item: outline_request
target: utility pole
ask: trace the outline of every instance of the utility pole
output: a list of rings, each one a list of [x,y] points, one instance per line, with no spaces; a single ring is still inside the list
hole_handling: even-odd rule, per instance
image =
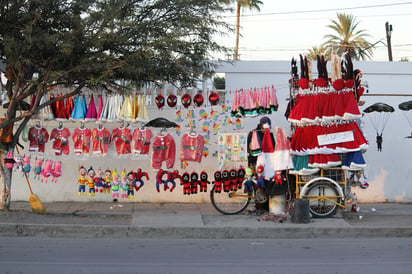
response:
[[[386,22],[385,25],[386,31],[387,45],[388,51],[388,55],[389,61],[393,61],[392,56],[391,38],[391,34],[393,29],[392,30],[392,25],[389,24],[389,22]]]

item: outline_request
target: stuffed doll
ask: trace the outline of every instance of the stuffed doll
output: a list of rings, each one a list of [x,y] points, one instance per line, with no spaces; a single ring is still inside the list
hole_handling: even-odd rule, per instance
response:
[[[53,168],[53,161],[49,159],[45,162],[44,167],[40,172],[42,176],[41,182],[43,182],[47,183],[48,179],[52,174]]]
[[[22,161],[23,163],[23,157],[20,155],[18,155],[14,157],[14,163],[13,168],[14,172],[16,170],[22,171],[23,166]]]
[[[224,170],[222,173],[222,177],[223,187],[224,192],[229,192],[231,189],[231,181],[229,176],[229,172],[228,170]]]
[[[186,172],[182,174],[181,179],[181,185],[183,185],[183,194],[188,195],[192,194],[191,193],[191,187],[190,176],[188,172]]]
[[[179,170],[174,170],[173,172],[169,172],[167,176],[167,179],[166,184],[171,183],[172,185],[171,189],[170,187],[170,192],[172,192],[176,186],[175,178],[176,179],[180,179],[181,181],[181,177],[178,171]]]
[[[191,184],[191,194],[196,194],[198,193],[198,189],[199,181],[198,182],[199,177],[197,173],[196,172],[192,172],[190,176]]]
[[[264,171],[264,167],[260,165],[259,167],[258,165],[257,172],[258,176],[257,183],[257,187],[260,191],[261,190],[265,189],[266,186],[264,177],[263,175]]]
[[[285,178],[282,174],[281,171],[276,171],[275,176],[273,178],[273,182],[274,180],[275,184],[283,184],[284,180],[285,182]]]
[[[159,169],[156,176],[156,188],[157,192],[160,192],[160,184],[163,184],[164,186],[164,190],[166,191],[168,189],[166,181],[162,179],[163,176],[168,173],[168,171],[161,169]]]
[[[147,172],[141,172],[143,171],[139,168],[135,174],[134,174],[136,182],[135,185],[135,190],[137,191],[141,190],[139,189],[144,186],[144,181],[141,179],[144,177],[146,177],[147,180],[150,180],[148,175]],[[137,187],[137,183],[140,183],[139,187],[138,185]]]
[[[94,178],[96,174],[94,169],[91,166],[87,172],[87,177],[88,181],[87,183],[89,190],[89,197],[91,197],[95,196],[95,183]]]
[[[108,194],[109,194],[111,186],[111,184],[113,180],[112,175],[112,171],[108,169],[106,169],[104,173],[103,184],[103,193]]]
[[[28,156],[24,155],[23,158],[23,165],[22,169],[23,175],[27,175],[26,176],[30,173],[31,169],[31,158]]]
[[[230,189],[236,191],[238,186],[237,175],[237,171],[235,169],[231,169],[229,172],[230,185]]]
[[[112,181],[110,185],[111,187],[112,198],[115,199],[115,198],[119,198],[120,184],[121,186],[120,176],[117,171],[116,169],[112,171]]]
[[[33,170],[34,174],[34,178],[36,179],[40,179],[40,176],[43,164],[43,159],[39,158],[36,158],[35,161],[35,166]]]
[[[103,172],[101,168],[99,166],[99,168],[96,172],[96,174],[94,178],[96,192],[103,193],[103,188],[104,184],[103,177]]]
[[[200,187],[199,191],[202,192],[207,192],[207,185],[211,183],[208,180],[208,174],[204,171],[203,170],[200,174]]]
[[[250,193],[254,191],[256,186],[255,182],[253,180],[253,173],[251,168],[246,168],[245,171],[246,180],[245,178],[243,182],[244,188],[244,192],[246,193]]]
[[[219,193],[221,192],[222,188],[222,175],[221,171],[216,171],[214,174],[214,181],[212,182],[214,185],[214,192]]]
[[[123,170],[120,175],[120,183],[121,181],[120,188],[121,198],[125,199],[128,198],[128,179],[125,168]]]
[[[88,180],[86,177],[87,175],[87,170],[83,166],[79,166],[79,171],[78,169],[79,177],[77,181],[79,185],[78,194],[79,196],[84,195],[86,195],[86,184]]]
[[[130,199],[134,199],[134,191],[136,187],[136,179],[135,172],[131,171],[127,174],[127,177],[128,182],[127,187],[128,185],[127,191],[127,198]]]
[[[246,173],[244,168],[242,167],[240,167],[237,172],[237,189],[242,189],[243,183],[244,182]]]
[[[57,183],[57,178],[61,176],[62,174],[62,162],[58,160],[54,162],[54,164],[52,173],[53,179],[52,177],[52,182]]]

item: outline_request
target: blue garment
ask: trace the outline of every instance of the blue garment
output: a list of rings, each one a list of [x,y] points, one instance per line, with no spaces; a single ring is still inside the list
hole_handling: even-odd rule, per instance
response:
[[[86,112],[85,114],[84,109],[82,105],[82,99],[79,95],[74,98],[74,105],[73,110],[71,114],[71,120],[84,120]]]

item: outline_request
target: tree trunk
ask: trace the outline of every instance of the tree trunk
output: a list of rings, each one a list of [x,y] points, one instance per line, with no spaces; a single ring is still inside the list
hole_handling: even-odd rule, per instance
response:
[[[237,2],[236,19],[236,32],[235,37],[236,35],[236,40],[235,44],[233,60],[235,60],[235,61],[239,59],[238,57],[239,51],[239,46],[240,28],[240,23],[241,1],[239,0]]]
[[[12,169],[6,168],[5,165],[4,160],[7,154],[7,152],[3,153],[1,153],[0,162],[1,160],[0,169],[1,176],[0,181],[1,185],[0,196],[0,210],[8,210],[10,209],[11,197],[11,189],[12,173]]]

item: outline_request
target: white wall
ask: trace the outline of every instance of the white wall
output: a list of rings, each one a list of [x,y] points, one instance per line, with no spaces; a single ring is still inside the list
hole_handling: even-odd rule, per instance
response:
[[[412,139],[406,139],[402,137],[410,134],[412,130],[397,105],[412,98],[407,96],[363,96],[365,103],[361,110],[375,102],[384,102],[390,104],[396,109],[389,121],[383,136],[384,140],[382,152],[376,152],[375,133],[369,121],[365,120],[365,129],[366,135],[370,142],[370,146],[365,156],[367,162],[370,187],[366,190],[357,190],[358,199],[363,202],[371,202],[394,201],[405,202],[412,201],[412,161],[410,155],[412,151]],[[155,187],[155,175],[151,167],[151,159],[143,160],[118,159],[114,152],[103,158],[94,158],[90,157],[84,160],[76,159],[71,153],[71,158],[63,159],[63,175],[56,184],[50,182],[46,184],[36,180],[30,175],[33,190],[44,202],[57,201],[111,201],[111,195],[97,195],[93,198],[77,196],[77,171],[79,165],[83,165],[87,168],[92,167],[113,168],[130,170],[140,168],[149,173],[150,180],[146,180],[146,184],[135,196],[134,202],[188,202],[209,203],[208,193],[184,196],[180,185],[171,193],[162,191],[158,194]],[[288,132],[289,125],[284,116],[289,94],[290,63],[286,61],[240,61],[233,64],[223,64],[216,72],[225,73],[226,81],[227,99],[225,104],[230,105],[233,94],[229,92],[241,88],[259,88],[268,85],[275,85],[279,102],[279,111],[270,115],[273,126],[281,126]],[[412,86],[412,63],[366,62],[355,62],[354,68],[359,68],[363,73],[363,80],[368,82],[370,95],[389,93],[412,94],[410,90]],[[213,174],[217,168],[217,159],[211,155],[216,149],[216,136],[212,131],[209,148],[209,156],[203,159],[201,163],[190,163],[187,172],[196,171],[200,173],[203,169],[209,174],[209,180],[213,180]],[[12,200],[27,200],[30,194],[24,179],[21,174],[16,172],[13,177],[12,190]],[[162,110],[158,110],[155,106],[149,106],[149,115],[151,119],[158,117],[164,117],[175,121],[177,109],[166,107]],[[245,127],[243,131],[247,132],[256,126],[260,117],[243,119]],[[180,147],[180,137],[176,135],[174,129],[168,130],[175,138],[178,152]],[[46,122],[42,124],[50,131],[57,126],[57,122]],[[64,124],[72,131],[80,124],[68,122]],[[230,132],[234,131],[234,126],[220,128],[220,132]],[[188,131],[187,120],[180,124],[183,132]],[[175,167],[182,173],[177,153]],[[197,121],[197,132],[204,134],[200,129],[201,123]],[[96,123],[86,123],[86,127],[95,128]],[[110,129],[120,124],[105,124]],[[133,130],[142,124],[130,124]],[[49,151],[46,157],[57,159]],[[212,108],[208,106],[204,108],[209,112]],[[195,114],[198,115],[199,108],[195,108]],[[159,129],[153,129],[154,134],[158,133]],[[181,110],[186,114],[186,109]]]

